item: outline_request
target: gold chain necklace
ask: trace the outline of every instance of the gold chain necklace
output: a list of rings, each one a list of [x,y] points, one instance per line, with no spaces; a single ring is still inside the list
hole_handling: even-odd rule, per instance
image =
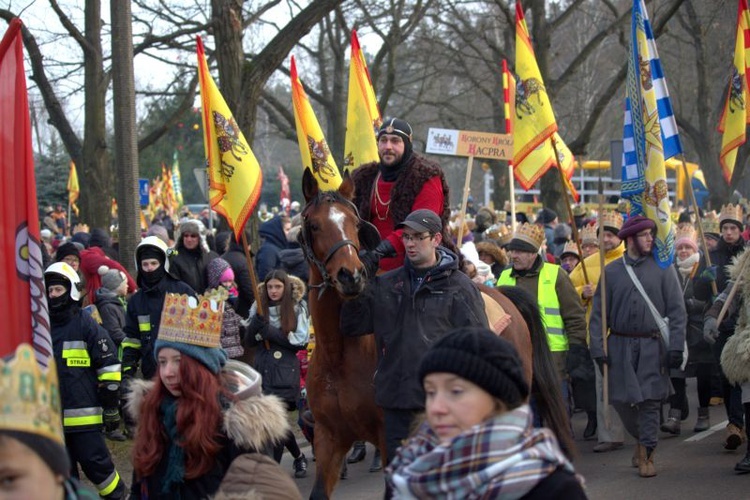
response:
[[[383,202],[379,194],[378,185],[381,175],[379,171],[375,180],[374,187],[374,191],[376,200],[375,209],[375,213],[378,220],[383,221],[387,220],[389,213],[389,206],[392,200],[390,198],[388,202]],[[386,210],[385,215],[381,216],[378,209],[378,204],[385,206]]]

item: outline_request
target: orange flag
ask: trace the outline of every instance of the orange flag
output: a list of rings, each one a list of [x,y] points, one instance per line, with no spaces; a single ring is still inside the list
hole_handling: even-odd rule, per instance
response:
[[[0,334],[0,357],[13,353],[20,343],[32,343],[39,363],[46,368],[51,361],[52,347],[47,302],[43,278],[42,255],[27,91],[23,61],[23,46],[21,34],[22,22],[17,18],[12,20],[0,44],[0,167],[2,179],[0,186],[0,199],[4,200],[3,208],[0,212],[0,231],[4,236],[0,241],[0,283],[0,314],[3,324]]]
[[[338,188],[342,181],[339,171],[305,91],[297,73],[296,62],[292,55],[291,62],[291,73],[292,97],[296,127],[302,163],[303,167],[310,170],[318,183],[320,190],[334,190]]]
[[[345,140],[344,159],[344,170],[349,171],[367,163],[379,161],[379,157],[376,136],[378,130],[382,124],[382,120],[366,63],[358,40],[357,33],[353,29],[351,37],[351,50],[349,80],[347,116],[347,128]]]

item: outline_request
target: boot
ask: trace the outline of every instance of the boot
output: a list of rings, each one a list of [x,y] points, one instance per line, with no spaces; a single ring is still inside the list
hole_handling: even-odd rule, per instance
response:
[[[365,459],[366,455],[366,449],[364,441],[355,441],[351,453],[347,459],[347,463],[351,464],[360,462]]]
[[[743,433],[741,429],[733,423],[729,423],[726,428],[726,435],[725,439],[724,448],[728,450],[736,450],[742,444],[743,438],[742,439]]]
[[[750,451],[748,451],[743,459],[735,465],[734,469],[737,473],[744,474],[750,472]]]
[[[694,428],[694,432],[700,432],[708,430],[710,428],[710,424],[709,407],[698,407],[698,417]]]
[[[306,477],[308,464],[307,460],[304,454],[302,454],[294,460],[293,464],[294,474],[295,478],[302,478]]]
[[[656,471],[654,463],[654,459],[655,449],[652,448],[650,449],[644,446],[640,446],[639,463],[639,475],[644,478],[656,476]]]
[[[593,438],[596,434],[597,430],[597,426],[596,411],[592,412],[587,412],[588,422],[587,420],[587,425],[583,433],[583,438],[586,440]]]
[[[369,468],[369,472],[377,472],[381,470],[382,468],[382,464],[380,450],[376,448],[373,457],[371,464]]]
[[[681,413],[682,413],[680,409],[670,409],[669,416],[665,422],[661,425],[660,429],[664,432],[674,435],[680,435],[681,417]]]
[[[633,457],[631,459],[631,463],[632,467],[637,468],[639,468],[640,464],[640,458],[642,446],[639,442],[635,446]]]

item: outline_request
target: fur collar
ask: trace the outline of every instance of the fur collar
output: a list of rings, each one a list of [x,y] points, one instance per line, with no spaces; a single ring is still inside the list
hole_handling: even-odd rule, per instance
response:
[[[249,397],[232,403],[224,410],[223,430],[229,439],[239,447],[245,449],[261,450],[271,442],[279,442],[284,439],[289,428],[286,406],[278,397],[271,395],[262,395]],[[135,379],[130,382],[130,392],[126,397],[125,409],[134,420],[138,421],[141,409],[141,404],[145,396],[154,385],[154,381]]]
[[[295,303],[295,304],[299,304],[305,297],[306,291],[306,286],[304,282],[299,278],[291,274],[287,274],[289,279],[292,286],[292,297]],[[266,290],[265,282],[258,285],[258,289],[261,295],[259,296],[265,296]]]
[[[733,300],[736,305],[740,305],[738,318],[734,334],[728,340],[721,354],[721,366],[726,376],[731,383],[741,383],[750,381],[750,310],[750,264],[750,252],[743,252],[732,259],[732,264],[727,265],[727,270],[732,280],[736,280],[742,270],[742,278],[739,289]]]

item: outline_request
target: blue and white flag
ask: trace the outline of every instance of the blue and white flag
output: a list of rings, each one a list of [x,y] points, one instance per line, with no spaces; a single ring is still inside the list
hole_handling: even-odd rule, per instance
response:
[[[628,61],[623,139],[622,196],[631,202],[631,215],[643,214],[656,222],[657,228],[654,256],[662,267],[671,265],[674,253],[674,232],[671,223],[668,186],[666,180],[665,160],[681,153],[682,149],[665,79],[662,69],[647,12],[643,0],[635,0],[632,12],[631,45]]]

